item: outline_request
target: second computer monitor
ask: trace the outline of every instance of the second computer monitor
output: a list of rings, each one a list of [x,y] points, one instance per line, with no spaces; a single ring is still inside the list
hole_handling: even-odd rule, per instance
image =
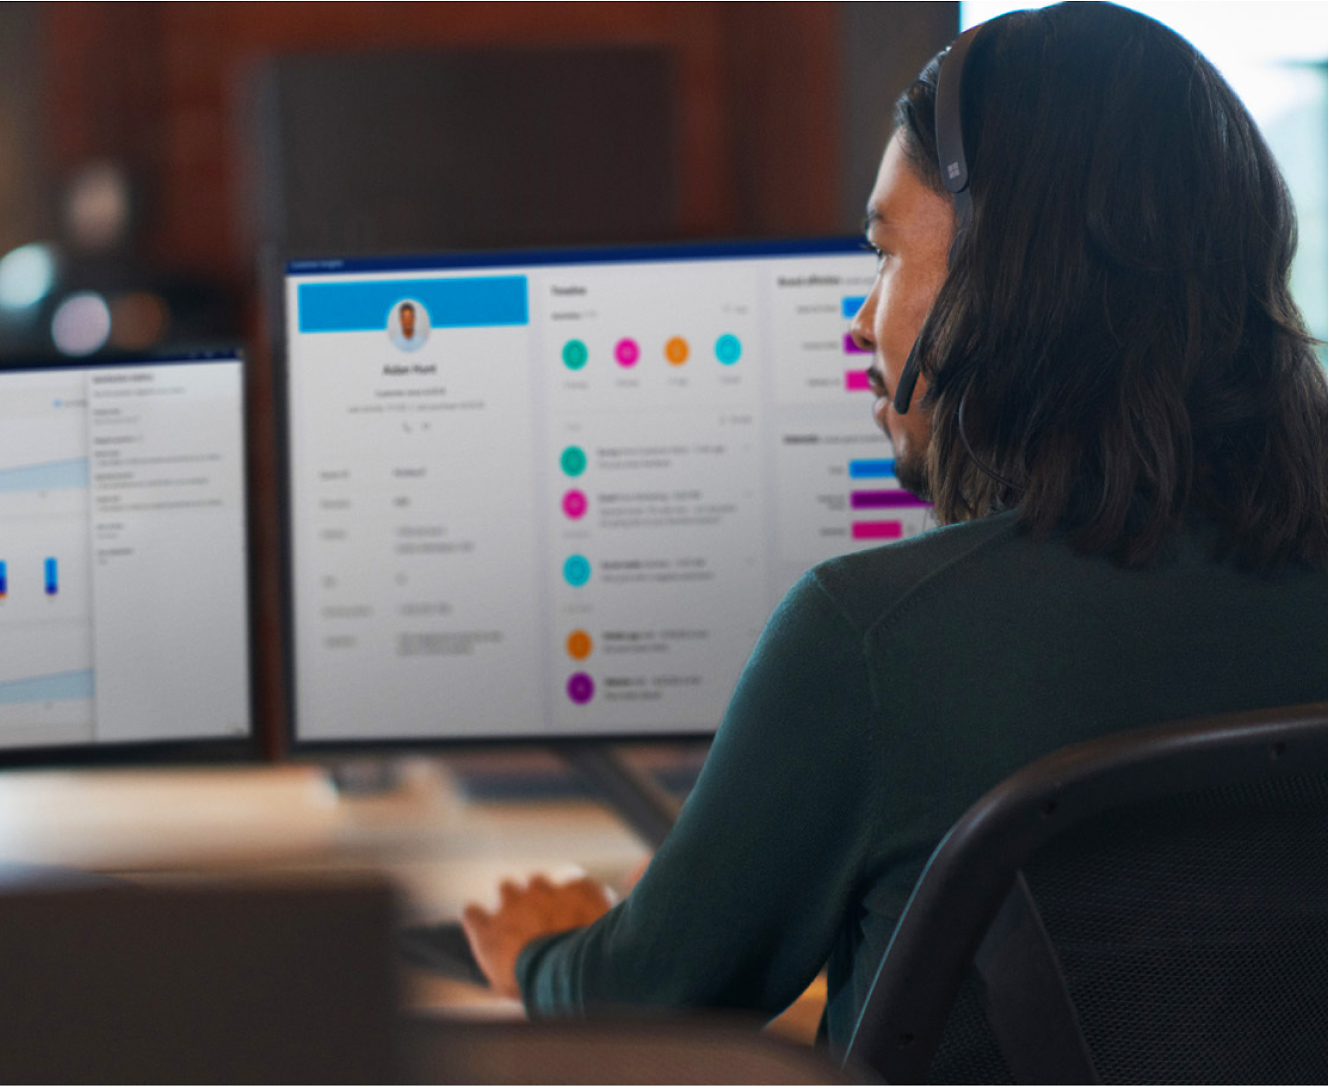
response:
[[[0,364],[0,742],[0,764],[116,758],[252,754],[242,361],[234,351],[175,357],[9,361]]]
[[[875,278],[874,258],[854,241],[813,242],[390,260],[294,262],[287,267],[286,401],[292,706],[295,739],[302,744],[558,737],[643,737],[713,731],[770,611],[801,573],[824,558],[912,535],[929,525],[929,508],[897,486],[889,443],[873,424],[864,354],[849,336],[850,320]]]

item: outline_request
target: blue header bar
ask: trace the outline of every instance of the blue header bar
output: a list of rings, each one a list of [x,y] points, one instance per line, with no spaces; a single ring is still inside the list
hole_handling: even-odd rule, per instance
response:
[[[526,325],[529,321],[527,279],[523,276],[314,283],[301,284],[298,289],[298,325],[300,333],[380,331],[388,328],[391,311],[399,302],[409,299],[425,308],[432,328]]]
[[[644,246],[518,251],[459,252],[447,254],[289,261],[286,274],[304,276],[326,274],[444,270],[468,268],[513,268],[551,265],[666,262],[723,259],[750,259],[781,256],[854,254],[866,252],[861,237],[834,237],[830,238],[766,241],[682,243]]]

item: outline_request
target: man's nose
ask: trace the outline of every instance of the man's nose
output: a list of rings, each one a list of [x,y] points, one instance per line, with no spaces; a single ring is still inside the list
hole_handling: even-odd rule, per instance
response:
[[[850,333],[856,346],[863,351],[874,351],[876,346],[872,329],[876,299],[875,290],[864,299],[851,323]]]

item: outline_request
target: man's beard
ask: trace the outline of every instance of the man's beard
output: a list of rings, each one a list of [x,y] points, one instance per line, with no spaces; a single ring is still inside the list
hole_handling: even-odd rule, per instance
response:
[[[925,451],[922,455],[916,454],[905,457],[897,457],[895,464],[895,478],[900,486],[922,500],[931,501],[929,479],[926,464]]]

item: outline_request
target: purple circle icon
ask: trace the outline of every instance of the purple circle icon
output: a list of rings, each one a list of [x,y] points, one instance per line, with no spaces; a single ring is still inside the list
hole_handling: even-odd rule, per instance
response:
[[[566,493],[562,501],[562,508],[566,516],[571,519],[581,519],[585,514],[588,507],[588,502],[585,494],[579,490],[573,489]]]
[[[616,345],[614,351],[615,358],[619,365],[625,368],[630,368],[638,362],[640,355],[640,349],[636,341],[630,338],[622,338]]]
[[[592,700],[595,690],[594,680],[587,674],[583,672],[577,672],[570,677],[567,684],[567,692],[571,701],[578,705],[583,705]]]

